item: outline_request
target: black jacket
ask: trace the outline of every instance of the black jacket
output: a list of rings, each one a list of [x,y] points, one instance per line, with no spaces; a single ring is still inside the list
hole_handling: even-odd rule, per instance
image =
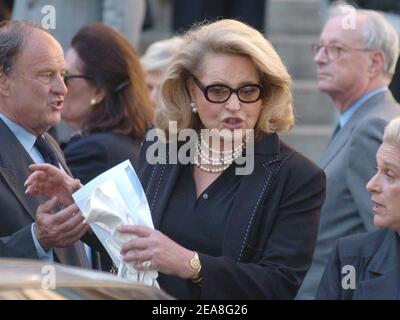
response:
[[[400,299],[400,239],[398,234],[391,230],[385,229],[344,238],[340,239],[336,244],[326,268],[317,292],[316,299],[326,300],[330,299],[343,300],[357,300]],[[351,286],[350,272],[355,276],[354,282],[355,286]]]
[[[136,168],[140,151],[140,141],[134,139],[129,136],[112,132],[104,132],[81,136],[75,136],[63,149],[66,161],[74,177],[80,179],[83,184],[85,184],[100,174],[125,160],[129,159],[134,167]]]
[[[225,230],[221,257],[213,257],[199,252],[202,268],[202,283],[200,295],[192,298],[211,299],[293,299],[311,263],[318,230],[320,209],[324,200],[325,178],[323,171],[306,158],[283,143],[276,134],[270,134],[255,144],[254,171],[249,175],[243,176],[236,199]],[[142,184],[147,196],[155,227],[157,229],[171,194],[182,165],[178,164],[162,164],[150,165],[146,160],[146,150],[152,143],[146,142],[142,150],[139,170]],[[193,285],[188,279],[188,285]],[[164,288],[168,293],[168,288]]]

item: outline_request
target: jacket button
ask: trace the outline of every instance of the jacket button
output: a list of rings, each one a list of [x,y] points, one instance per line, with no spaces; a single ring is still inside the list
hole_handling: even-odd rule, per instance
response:
[[[203,194],[203,199],[207,200],[208,198],[208,194],[204,193],[206,194]]]

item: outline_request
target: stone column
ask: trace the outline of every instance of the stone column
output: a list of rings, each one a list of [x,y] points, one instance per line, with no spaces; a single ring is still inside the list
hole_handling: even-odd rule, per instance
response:
[[[124,34],[132,44],[137,48],[139,44],[139,40],[145,15],[146,5],[145,0],[121,0],[117,1],[113,0],[103,0],[103,13],[102,20],[103,22],[112,26],[116,29]]]

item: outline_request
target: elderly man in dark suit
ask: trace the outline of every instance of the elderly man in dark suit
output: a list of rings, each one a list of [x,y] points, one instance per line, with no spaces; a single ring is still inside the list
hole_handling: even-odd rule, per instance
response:
[[[25,194],[24,182],[30,173],[29,164],[46,162],[54,164],[69,173],[61,152],[54,140],[46,132],[50,127],[59,122],[64,98],[67,91],[63,78],[65,70],[63,50],[58,42],[46,31],[35,25],[23,22],[5,22],[0,24],[0,193],[0,237],[7,237],[14,234],[14,238],[4,240],[2,245],[15,253],[22,250],[31,250],[28,256],[84,267],[90,266],[82,243],[78,241],[88,230],[88,226],[81,223],[84,219],[76,206],[69,206],[59,211],[59,200],[54,198],[46,202],[46,198],[29,196]]]
[[[374,175],[376,166],[375,155],[382,141],[384,128],[390,120],[400,113],[400,107],[395,101],[388,88],[394,73],[399,53],[399,41],[396,31],[384,17],[377,12],[366,10],[349,10],[349,7],[338,7],[332,13],[321,33],[319,41],[313,46],[317,68],[318,88],[329,95],[340,113],[340,121],[320,163],[326,174],[327,180],[327,197],[322,209],[318,238],[312,265],[305,278],[297,297],[301,299],[313,299],[330,253],[336,240],[341,237],[374,230],[371,198],[365,187],[368,180]]]

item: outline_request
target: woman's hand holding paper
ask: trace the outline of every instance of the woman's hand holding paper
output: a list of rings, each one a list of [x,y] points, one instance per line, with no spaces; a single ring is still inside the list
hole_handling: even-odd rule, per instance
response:
[[[118,228],[119,232],[127,234],[133,234],[138,237],[127,242],[122,245],[121,254],[125,262],[130,263],[138,270],[145,270],[149,268],[154,269],[165,274],[175,275],[187,280],[193,276],[193,270],[188,263],[193,256],[194,252],[187,249],[181,246],[169,238],[159,231],[140,225],[126,225]]]

